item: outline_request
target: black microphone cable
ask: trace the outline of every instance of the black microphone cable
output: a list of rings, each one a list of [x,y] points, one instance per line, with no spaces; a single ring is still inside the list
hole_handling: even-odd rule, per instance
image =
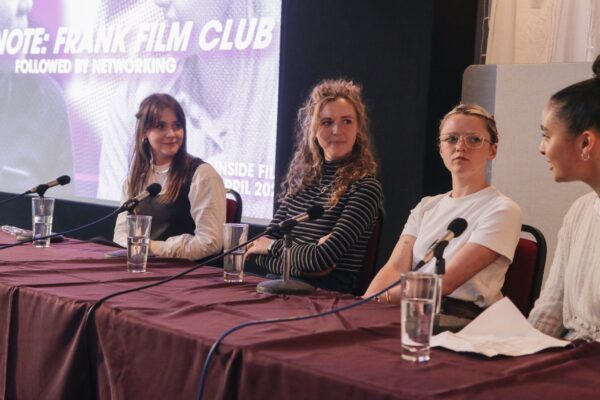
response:
[[[225,332],[215,341],[208,354],[203,367],[201,374],[198,395],[198,400],[202,400],[206,383],[207,372],[212,358],[217,350],[221,342],[229,335],[241,329],[250,326],[295,321],[310,319],[324,316],[344,311],[356,307],[374,299],[383,294],[397,285],[401,282],[401,277],[387,287],[372,295],[364,299],[348,305],[328,310],[320,313],[310,314],[300,316],[251,321],[239,324],[231,328]],[[448,230],[452,235],[440,243],[436,242],[433,246],[437,256],[442,254],[449,240],[463,233],[467,225],[466,219],[458,218],[449,223]]]
[[[245,242],[223,252],[199,264],[197,264],[183,271],[171,276],[158,281],[137,287],[121,290],[105,296],[95,302],[86,312],[84,320],[84,333],[88,322],[89,318],[100,305],[107,300],[125,294],[161,285],[186,275],[208,264],[210,264],[230,254],[236,250],[245,246],[259,238],[277,231],[281,228],[276,226],[270,229],[267,229],[263,232],[251,238]]]
[[[41,198],[49,188],[59,185],[63,186],[70,183],[71,179],[68,175],[64,175],[59,177],[55,180],[47,183],[38,185],[24,192],[11,197],[0,202],[0,205],[4,204],[17,199],[23,196],[30,194],[37,193]]]
[[[137,206],[139,202],[148,197],[152,197],[158,194],[161,189],[161,185],[154,183],[148,186],[142,193],[135,198],[127,200],[125,203],[115,210],[108,214],[87,224],[61,232],[49,235],[37,237],[16,242],[8,245],[0,246],[0,250],[9,248],[36,241],[67,235],[89,227],[99,223],[111,217],[124,211],[130,211]],[[58,178],[58,180],[65,178],[71,179],[65,176]],[[145,197],[140,199],[140,195]]]
[[[95,311],[101,304],[110,299],[121,295],[134,292],[161,285],[186,275],[204,266],[220,259],[240,248],[246,246],[250,243],[264,236],[287,229],[291,229],[295,224],[288,226],[282,226],[276,225],[255,236],[243,243],[213,257],[172,276],[155,282],[137,287],[114,292],[101,298],[86,310],[83,323],[84,347],[84,354],[89,363],[90,383],[90,389],[92,397],[96,393],[95,385],[95,381],[92,375],[93,367],[88,340],[88,327]],[[309,219],[319,218],[323,212],[322,206],[311,206],[306,214]],[[292,218],[286,221],[295,220]]]
[[[22,240],[17,242],[1,246],[0,245],[0,250],[6,249],[24,244],[29,243],[40,240],[50,239],[55,237],[64,236],[78,231],[89,227],[99,223],[115,215],[115,211],[111,212],[111,213],[91,222],[84,225],[61,232],[49,235],[37,237],[33,237],[29,239]]]
[[[83,334],[84,356],[88,361],[91,397],[94,397],[96,392],[95,381],[93,374],[92,374],[94,363],[91,357],[90,346],[88,342],[88,330],[90,325],[90,321],[93,321],[93,315],[101,304],[108,300],[121,295],[134,292],[161,285],[186,275],[206,265],[218,260],[262,237],[273,232],[270,228],[255,236],[243,243],[213,257],[176,274],[158,281],[133,288],[126,289],[114,292],[99,299],[87,309],[84,318],[82,330]]]
[[[301,315],[300,316],[276,318],[250,321],[239,324],[225,331],[213,344],[205,360],[201,374],[197,399],[202,400],[203,398],[208,370],[212,359],[219,347],[222,341],[231,334],[241,329],[252,326],[304,320],[321,317],[351,309],[368,302],[372,301],[397,285],[401,282],[401,277],[391,284],[378,292],[370,296],[350,304],[318,313]]]
[[[91,314],[105,301],[118,296],[129,293],[161,285],[186,275],[206,265],[216,261],[230,254],[236,250],[245,246],[270,232],[265,231],[245,242],[213,257],[199,264],[196,264],[189,268],[183,271],[171,276],[152,283],[133,288],[126,289],[109,294],[96,301],[87,311],[84,322],[84,327]]]
[[[0,202],[0,205],[2,205],[11,201],[15,200],[28,194],[29,194],[28,192],[24,192],[24,193],[19,194],[11,197]]]
[[[125,294],[161,285],[186,275],[204,266],[214,262],[232,253],[236,250],[245,246],[263,236],[273,233],[273,230],[268,229],[263,232],[253,237],[245,242],[223,252],[199,264],[197,264],[183,271],[171,276],[155,282],[137,287],[115,292],[105,296],[98,300],[87,310],[84,322],[84,328],[90,315],[104,302],[109,299]]]

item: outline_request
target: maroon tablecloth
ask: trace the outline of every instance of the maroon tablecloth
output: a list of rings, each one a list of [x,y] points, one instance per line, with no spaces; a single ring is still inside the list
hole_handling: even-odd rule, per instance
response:
[[[224,284],[221,270],[204,267],[185,277],[161,286],[111,299],[97,310],[91,336],[94,360],[91,368],[83,351],[82,323],[86,308],[96,300],[115,291],[138,286],[166,277],[192,265],[184,260],[151,259],[146,274],[136,275],[125,273],[125,259],[104,259],[104,254],[111,249],[97,245],[69,240],[46,249],[36,249],[29,245],[0,251],[0,396],[6,398],[33,399],[84,399],[90,397],[89,373],[97,379],[99,397],[103,399],[195,399],[202,366],[211,344],[227,329],[246,321],[319,312],[355,301],[352,297],[321,291],[306,297],[262,295],[254,291],[260,278],[248,276],[243,284]],[[517,358],[497,357],[490,359],[480,356],[433,349],[431,362],[413,365],[400,359],[399,310],[398,306],[370,303],[344,313],[312,320],[250,327],[234,333],[225,340],[211,365],[205,399],[449,399],[470,398],[493,399],[521,398],[536,399],[597,398],[595,384],[600,378],[600,343],[579,343],[567,349],[549,350],[535,355]],[[11,238],[0,234],[0,242],[9,243]]]

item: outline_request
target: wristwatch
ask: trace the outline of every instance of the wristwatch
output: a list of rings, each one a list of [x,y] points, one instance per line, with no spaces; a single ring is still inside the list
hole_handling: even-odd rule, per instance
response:
[[[274,245],[276,241],[275,240],[271,240],[267,247],[267,253],[270,255],[272,255],[272,250]]]

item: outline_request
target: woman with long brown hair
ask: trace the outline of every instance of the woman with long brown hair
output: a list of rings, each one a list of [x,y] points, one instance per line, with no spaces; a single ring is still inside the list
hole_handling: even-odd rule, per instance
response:
[[[122,201],[136,196],[143,191],[146,186],[152,183],[160,183],[163,189],[158,196],[141,202],[135,210],[137,214],[153,216],[152,225],[150,251],[159,256],[185,258],[192,260],[198,260],[219,252],[223,245],[222,232],[226,209],[225,191],[221,178],[212,166],[186,152],[186,123],[184,111],[178,102],[168,94],[152,94],[141,102],[136,118],[135,146],[129,174],[123,185]],[[118,218],[115,229],[114,242],[126,246],[127,230],[125,214],[121,213]]]
[[[360,86],[350,81],[342,80],[326,80],[315,86],[298,114],[298,124],[294,154],[280,194],[280,205],[270,226],[302,213],[315,204],[323,206],[325,211],[321,218],[297,225],[291,232],[295,240],[291,253],[291,275],[302,278],[319,287],[344,292],[352,292],[356,286],[359,272],[362,267],[369,239],[382,206],[382,189],[376,177],[377,166],[372,149],[372,142],[365,105],[362,99]],[[280,234],[259,239],[249,247],[248,254],[257,255],[255,263],[273,273],[280,274],[284,243]]]

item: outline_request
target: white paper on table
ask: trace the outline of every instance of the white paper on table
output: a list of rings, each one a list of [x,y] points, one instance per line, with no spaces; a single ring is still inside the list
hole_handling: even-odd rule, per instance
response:
[[[532,354],[550,347],[563,347],[568,345],[570,341],[560,340],[542,333],[534,328],[530,324],[507,296],[484,311],[459,332],[455,333],[447,331],[431,337],[431,347],[443,347],[455,351],[479,353],[490,357],[498,355],[518,356]]]

